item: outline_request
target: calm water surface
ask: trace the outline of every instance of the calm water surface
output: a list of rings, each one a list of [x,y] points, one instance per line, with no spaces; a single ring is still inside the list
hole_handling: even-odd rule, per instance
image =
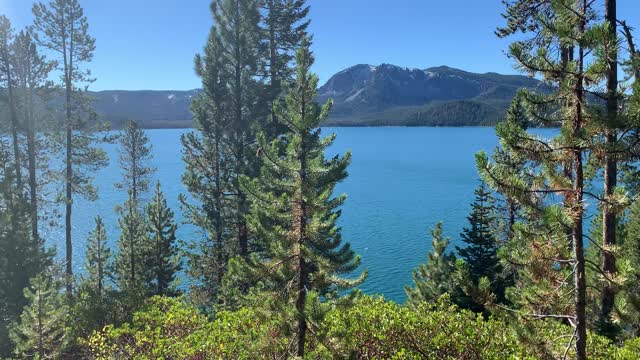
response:
[[[411,270],[425,259],[430,246],[429,229],[442,220],[445,235],[451,237],[451,246],[459,243],[459,234],[464,226],[478,178],[473,155],[480,150],[492,151],[497,144],[493,128],[422,128],[382,127],[377,128],[327,128],[323,131],[337,133],[337,139],[330,153],[343,153],[349,149],[353,156],[348,178],[337,189],[348,194],[341,219],[344,240],[351,242],[354,248],[362,257],[362,267],[369,270],[369,278],[360,288],[367,293],[384,295],[388,299],[401,302],[405,300],[404,285],[411,285]],[[96,174],[95,182],[100,192],[100,199],[93,203],[80,199],[75,202],[73,216],[74,272],[82,272],[87,235],[93,227],[95,215],[102,215],[113,247],[119,234],[114,207],[125,200],[126,194],[115,189],[113,184],[122,177],[117,162],[118,154],[116,145],[107,145],[106,149],[111,159],[110,165]],[[157,168],[156,176],[160,181],[169,203],[180,221],[178,194],[186,191],[180,180],[184,167],[181,157],[180,135],[189,130],[149,130],[148,134],[154,149],[154,164]],[[49,242],[57,248],[60,258],[64,255],[64,229],[49,229],[45,235]],[[179,238],[188,241],[198,241],[199,233],[192,227],[184,225],[179,228]]]

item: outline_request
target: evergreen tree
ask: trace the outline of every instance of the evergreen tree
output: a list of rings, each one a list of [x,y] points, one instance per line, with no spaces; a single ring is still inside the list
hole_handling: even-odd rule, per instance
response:
[[[157,182],[154,196],[152,200],[146,208],[147,228],[149,235],[149,250],[147,256],[146,267],[146,271],[150,276],[150,286],[153,295],[170,295],[175,293],[173,286],[177,272],[181,270],[181,260],[179,256],[179,249],[176,243],[176,235],[177,225],[174,220],[174,213],[167,206],[166,200],[160,188],[160,182]]]
[[[638,336],[640,333],[640,201],[635,201],[630,209],[625,226],[625,233],[624,240],[620,247],[620,263],[625,264],[631,269],[627,275],[628,279],[621,288],[619,303],[624,305],[618,304],[622,311],[622,327],[626,327],[631,336]]]
[[[146,274],[144,272],[144,262],[146,258],[148,249],[146,247],[148,244],[145,221],[143,214],[138,210],[136,201],[133,198],[132,192],[129,192],[129,197],[120,211],[120,216],[118,223],[121,232],[118,244],[118,252],[115,259],[115,274],[120,291],[129,291],[138,292],[142,291]]]
[[[230,166],[230,189],[232,207],[239,255],[246,256],[249,252],[249,237],[246,216],[249,212],[250,205],[245,191],[240,184],[240,177],[245,176],[254,177],[259,169],[254,145],[257,121],[264,111],[261,107],[259,92],[262,88],[256,77],[260,74],[258,69],[260,37],[258,24],[260,19],[257,0],[213,0],[212,11],[221,45],[219,49],[223,51],[225,69],[229,69],[230,76],[226,85],[229,90],[228,106],[224,107],[229,119],[227,137]]]
[[[505,285],[502,273],[502,268],[499,262],[498,255],[498,240],[495,235],[495,226],[496,220],[494,216],[495,209],[493,196],[488,192],[484,183],[482,183],[475,191],[475,199],[471,206],[472,210],[468,217],[469,227],[464,228],[461,234],[462,241],[467,245],[464,247],[456,247],[459,258],[463,260],[468,268],[471,282],[477,284],[483,278],[487,278],[491,285],[492,292],[497,296],[501,302],[504,298],[504,289]]]
[[[122,182],[116,183],[116,188],[121,189],[131,192],[133,201],[137,203],[140,195],[149,189],[149,181],[156,169],[147,165],[153,156],[151,146],[144,130],[140,129],[135,121],[129,121],[125,129],[119,137],[120,149],[119,163],[123,173],[123,178]]]
[[[17,116],[15,86],[14,51],[13,47],[14,35],[10,20],[3,14],[0,18],[0,82],[6,87],[9,111],[10,124],[9,126],[12,140],[14,164],[14,170],[18,189],[22,190],[23,183],[22,179],[20,142],[19,135],[20,124]]]
[[[278,120],[286,124],[290,131],[267,145],[264,134],[260,136],[260,151],[265,164],[260,177],[254,181],[245,177],[242,182],[253,203],[250,223],[260,237],[260,242],[265,248],[264,253],[251,255],[243,266],[241,258],[233,262],[250,277],[261,281],[264,290],[273,295],[282,317],[286,318],[291,309],[295,309],[295,318],[286,326],[295,335],[293,354],[304,358],[306,337],[310,313],[307,304],[315,295],[326,296],[337,295],[336,290],[351,288],[364,280],[366,272],[356,279],[339,278],[340,274],[350,273],[359,266],[360,258],[356,256],[348,243],[343,243],[340,228],[336,225],[346,195],[333,196],[336,184],[347,177],[346,169],[350,161],[350,154],[326,159],[323,152],[333,143],[335,135],[322,139],[319,126],[328,115],[331,107],[331,101],[321,107],[315,101],[319,79],[309,71],[314,61],[310,48],[310,41],[306,38],[296,57],[296,79],[290,87],[285,100],[285,106],[277,106],[275,112]],[[282,157],[278,155],[285,143],[286,151]]]
[[[502,243],[506,242],[513,238],[515,224],[523,215],[523,210],[516,200],[505,194],[499,197],[497,209],[502,215],[498,220],[498,225]],[[527,161],[518,153],[507,151],[509,150],[499,146],[494,151],[492,158],[494,162],[502,164],[511,173],[524,179],[527,179]],[[517,93],[507,111],[505,118],[502,122],[508,123],[518,127],[523,130],[528,129],[528,121],[521,94]]]
[[[49,130],[44,127],[45,120],[44,111],[40,110],[49,99],[52,88],[48,79],[49,75],[55,64],[41,55],[33,38],[33,28],[27,28],[18,34],[14,42],[14,67],[16,88],[20,99],[22,119],[22,125],[26,138],[26,146],[28,178],[28,190],[31,209],[31,236],[36,242],[39,238],[39,200],[43,197],[40,193],[43,183],[39,175],[47,172],[49,166],[46,142],[38,135],[40,131]]]
[[[97,216],[95,219],[95,227],[89,236],[89,240],[87,246],[85,267],[87,276],[85,282],[88,289],[95,294],[98,299],[102,299],[105,294],[106,282],[111,276],[111,251],[108,247],[105,226],[101,217]]]
[[[71,309],[74,321],[72,327],[74,338],[82,337],[87,333],[100,329],[107,324],[116,322],[122,317],[121,308],[117,307],[117,295],[112,287],[107,284],[113,278],[111,261],[112,253],[108,247],[105,227],[101,217],[97,216],[95,220],[95,227],[90,234],[87,246],[85,265],[85,275],[81,279],[78,289],[78,296]]]
[[[618,68],[617,5],[616,0],[605,0],[605,20],[608,30],[604,43],[603,50],[607,65],[606,78],[606,120],[602,130],[606,149],[603,160],[604,196],[615,201],[616,189],[618,177],[618,163],[619,155],[617,155],[618,131],[620,127],[620,120],[618,116]],[[617,271],[615,255],[612,249],[617,243],[616,229],[618,225],[616,207],[610,205],[607,198],[602,207],[602,248],[606,250],[602,254],[602,272],[613,277]],[[615,287],[605,281],[601,291],[601,310],[599,322],[604,326],[611,323],[611,313],[613,309],[615,300]]]
[[[189,253],[189,262],[188,273],[194,280],[191,287],[191,296],[202,304],[211,304],[216,298],[226,270],[229,255],[237,253],[238,245],[232,241],[233,223],[230,198],[231,186],[231,156],[227,141],[230,121],[229,108],[229,90],[226,85],[231,75],[226,66],[226,57],[218,31],[214,26],[210,33],[204,54],[195,56],[195,65],[196,73],[202,80],[203,95],[195,99],[191,105],[197,131],[182,135],[183,155],[186,170],[182,180],[194,201],[187,201],[186,196],[179,196],[189,222],[200,228],[206,236],[193,246],[198,248]]]
[[[484,180],[494,189],[515,199],[536,217],[517,229],[516,240],[507,245],[514,263],[521,264],[523,268],[518,277],[519,298],[523,305],[533,309],[537,317],[553,316],[567,318],[575,327],[575,340],[576,358],[580,360],[586,359],[587,327],[586,309],[587,305],[584,237],[585,195],[589,194],[585,180],[585,157],[592,148],[592,131],[598,115],[588,104],[587,91],[594,91],[595,83],[590,80],[602,77],[602,56],[588,57],[600,44],[604,26],[595,23],[593,3],[585,0],[562,0],[550,2],[521,0],[507,2],[507,27],[498,31],[499,35],[509,35],[522,30],[530,35],[529,39],[516,41],[510,45],[510,54],[520,69],[534,76],[538,75],[554,88],[548,93],[522,92],[529,116],[541,124],[557,124],[561,126],[560,134],[549,140],[531,134],[512,124],[500,124],[497,131],[503,147],[534,163],[532,183],[510,172],[501,164],[489,162],[487,156],[482,153],[477,156],[478,166]],[[572,302],[562,293],[573,294]],[[573,287],[566,279],[573,277]],[[556,203],[559,197],[563,200],[561,204]]]
[[[294,58],[296,50],[299,46],[302,39],[306,34],[310,21],[306,19],[310,9],[305,0],[260,0],[261,16],[260,27],[262,32],[263,46],[261,59],[265,74],[267,85],[268,103],[272,110],[275,101],[280,98],[283,85],[290,81],[293,71],[290,64]],[[271,110],[269,122],[266,127],[267,137],[271,138],[287,131],[285,127],[275,119],[275,113]]]
[[[418,266],[412,273],[414,287],[405,287],[405,291],[407,295],[407,303],[412,306],[416,307],[420,304],[426,302],[433,302],[446,293],[452,294],[454,289],[453,284],[453,274],[455,270],[455,265],[456,259],[453,253],[447,253],[447,249],[449,242],[449,238],[443,238],[442,229],[442,223],[440,222],[431,230],[432,242],[432,247],[431,251],[427,256],[427,262]]]
[[[86,91],[79,90],[81,86],[92,81],[89,71],[82,67],[92,60],[95,47],[95,39],[90,36],[88,30],[88,21],[78,0],[53,0],[47,5],[38,2],[33,6],[35,37],[37,43],[57,55],[57,69],[61,74],[61,86],[64,91],[64,124],[59,128],[63,131],[54,137],[57,148],[63,155],[64,169],[57,174],[64,186],[62,198],[65,205],[66,288],[68,297],[72,295],[72,267],[73,257],[71,232],[73,198],[76,193],[93,201],[98,195],[92,184],[92,179],[88,172],[96,170],[106,165],[108,158],[103,149],[94,146],[101,139],[94,126],[97,122]]]
[[[28,303],[20,317],[20,321],[11,331],[11,337],[16,346],[14,351],[17,356],[23,358],[54,359],[63,358],[64,349],[70,341],[67,330],[67,308],[63,297],[60,293],[55,280],[43,273],[32,279],[29,287],[24,289],[24,295]]]
[[[41,242],[35,242],[30,238],[29,223],[29,204],[16,188],[13,162],[9,161],[10,154],[8,145],[1,139],[0,144],[0,356],[9,356],[11,343],[8,338],[8,330],[11,323],[17,320],[27,302],[22,290],[29,285],[29,280],[44,269],[49,264],[51,253],[45,253]]]

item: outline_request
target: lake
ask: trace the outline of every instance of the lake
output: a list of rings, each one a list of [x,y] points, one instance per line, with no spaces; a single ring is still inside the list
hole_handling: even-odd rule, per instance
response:
[[[331,152],[343,153],[349,149],[353,156],[348,178],[336,188],[348,195],[340,222],[343,228],[343,236],[362,257],[362,267],[369,270],[369,278],[359,287],[366,293],[383,295],[388,299],[400,302],[405,301],[404,285],[411,285],[411,270],[426,259],[431,243],[429,230],[442,220],[445,235],[451,238],[451,248],[460,243],[459,234],[465,225],[474,191],[479,181],[475,166],[474,154],[481,150],[492,151],[498,143],[492,128],[434,128],[372,127],[368,128],[324,128],[324,132],[334,132],[338,135]],[[74,273],[82,272],[87,235],[94,227],[94,216],[99,215],[104,218],[112,247],[116,244],[119,233],[114,207],[125,200],[126,192],[116,190],[113,184],[120,180],[121,174],[117,161],[118,156],[117,145],[106,145],[111,160],[110,165],[96,174],[95,182],[100,192],[100,198],[96,203],[79,199],[75,201],[73,217]],[[180,135],[190,130],[149,130],[148,135],[154,149],[154,164],[157,168],[156,176],[160,181],[169,203],[180,221],[179,193],[186,191],[181,182],[184,167],[181,157]],[[60,227],[44,231],[46,240],[58,249],[58,257],[64,257],[64,231]],[[182,225],[179,230],[179,238],[188,241],[198,241],[198,232],[192,226]]]

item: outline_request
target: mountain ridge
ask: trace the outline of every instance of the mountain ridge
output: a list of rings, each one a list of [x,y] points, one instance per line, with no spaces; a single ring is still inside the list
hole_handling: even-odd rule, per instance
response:
[[[334,107],[330,117],[324,124],[328,126],[472,126],[493,125],[503,117],[512,98],[520,88],[540,88],[543,84],[535,79],[520,75],[506,75],[493,72],[475,73],[442,65],[423,69],[403,67],[384,63],[379,65],[358,64],[340,71],[327,80],[318,90],[318,101],[322,102],[333,98]],[[191,100],[201,93],[201,89],[183,90],[108,90],[93,92],[96,110],[103,119],[111,122],[114,128],[119,128],[129,120],[137,120],[144,128],[187,128],[192,126]]]

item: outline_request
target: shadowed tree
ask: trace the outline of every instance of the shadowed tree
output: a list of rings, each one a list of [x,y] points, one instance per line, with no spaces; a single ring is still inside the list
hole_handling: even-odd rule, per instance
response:
[[[90,71],[83,67],[92,60],[95,47],[95,39],[89,35],[89,24],[81,6],[77,0],[52,0],[48,5],[38,2],[33,7],[35,36],[36,42],[56,55],[57,69],[61,74],[61,86],[64,92],[64,122],[60,128],[61,132],[54,137],[59,151],[64,154],[64,168],[58,175],[65,189],[61,198],[65,205],[66,288],[68,296],[72,295],[72,281],[73,244],[71,235],[73,198],[75,193],[93,200],[98,196],[88,173],[106,165],[108,159],[104,150],[93,146],[99,139],[91,127],[98,123],[86,93],[80,87],[93,81]]]
[[[35,242],[39,240],[39,201],[42,196],[40,192],[43,182],[38,176],[48,171],[49,164],[46,144],[39,132],[47,130],[44,123],[46,118],[42,109],[44,103],[49,100],[50,95],[53,90],[48,78],[56,63],[47,60],[39,51],[33,37],[33,28],[27,28],[18,34],[14,42],[14,65],[16,80],[16,86],[20,100],[23,130],[26,136],[26,146],[28,177],[28,189],[31,208],[31,235]]]
[[[56,282],[50,275],[41,274],[32,279],[29,287],[24,289],[24,295],[28,303],[20,317],[20,321],[11,329],[11,337],[15,345],[15,354],[21,358],[55,359],[63,358],[65,348],[71,340],[68,335],[67,319],[68,309]]]
[[[14,55],[13,42],[15,38],[10,20],[6,16],[0,15],[0,83],[4,83],[7,93],[7,98],[10,122],[9,127],[11,134],[13,150],[14,163],[14,170],[18,189],[22,189],[23,184],[22,180],[21,165],[21,158],[19,132],[20,126],[16,106],[15,82]]]

